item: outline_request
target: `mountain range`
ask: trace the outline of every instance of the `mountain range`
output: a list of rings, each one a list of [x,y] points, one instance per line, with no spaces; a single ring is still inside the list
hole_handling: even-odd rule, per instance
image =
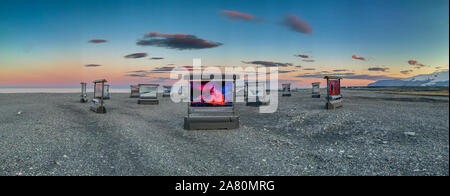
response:
[[[384,80],[380,80],[376,82],[370,84],[367,86],[449,86],[449,70],[445,70],[445,71],[436,72],[431,74],[424,74],[411,77],[402,79]]]

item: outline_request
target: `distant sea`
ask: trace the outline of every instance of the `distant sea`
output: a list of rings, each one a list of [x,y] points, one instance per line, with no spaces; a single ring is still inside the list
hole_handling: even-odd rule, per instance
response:
[[[80,87],[74,88],[76,87],[56,87],[52,88],[40,87],[0,87],[0,93],[81,93],[81,89]],[[112,93],[129,93],[131,89],[127,88],[111,88],[110,91]],[[93,92],[93,89],[88,88],[87,91],[89,93]]]

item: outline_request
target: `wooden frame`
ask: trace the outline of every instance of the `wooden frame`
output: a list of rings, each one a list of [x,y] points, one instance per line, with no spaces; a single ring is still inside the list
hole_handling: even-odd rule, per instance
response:
[[[187,104],[187,115],[184,119],[184,128],[188,130],[192,130],[225,129],[234,129],[239,128],[239,118],[236,114],[236,75],[222,75],[222,82],[230,81],[229,77],[232,78],[233,86],[233,102],[231,106],[220,107],[216,106],[192,106],[191,85],[194,82],[192,74],[189,80],[189,101]],[[197,82],[203,82],[210,81],[215,78],[211,76],[209,79],[199,75],[200,81],[194,81]],[[199,115],[199,113],[207,113],[207,115]],[[198,115],[193,116],[194,112]],[[231,115],[222,115],[225,113]]]
[[[291,93],[291,87],[290,89],[291,84],[289,83],[285,83],[287,84],[282,84],[282,96],[289,96],[293,95]]]
[[[104,79],[100,79],[102,80],[97,80],[93,81],[94,85],[94,89],[93,104],[90,108],[91,110],[97,113],[106,113],[106,110],[104,106],[104,96],[105,82],[108,82]],[[99,96],[97,96],[99,92],[97,92],[97,85],[101,85],[101,95]]]
[[[321,97],[320,92],[320,82],[315,82],[313,83],[312,84],[312,98],[319,98]]]
[[[324,79],[327,79],[327,99],[326,108],[329,109],[335,109],[341,107],[343,107],[343,98],[340,92],[340,80],[342,79],[341,77],[331,76],[325,76]],[[330,84],[331,81],[338,81],[332,83],[337,83],[337,86]],[[333,92],[333,93],[331,92],[332,90]],[[338,88],[337,90],[335,89]]]
[[[147,104],[154,105],[159,104],[158,95],[158,90],[159,84],[139,84],[139,98],[137,102],[139,104]],[[152,87],[156,88],[155,91],[155,96],[147,96],[146,94],[150,92],[145,92],[143,91],[147,88],[145,87]]]
[[[87,94],[86,89],[87,84],[84,82],[79,83],[81,84],[81,94],[80,103],[84,103],[88,102]]]

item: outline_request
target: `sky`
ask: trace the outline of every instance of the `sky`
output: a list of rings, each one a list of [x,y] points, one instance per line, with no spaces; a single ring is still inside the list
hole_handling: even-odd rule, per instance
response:
[[[192,65],[192,58],[201,58],[203,66],[256,66],[269,67],[278,66],[280,81],[292,83],[294,87],[310,87],[312,82],[324,82],[323,75],[343,75],[342,85],[364,85],[383,79],[403,78],[449,69],[449,0],[327,0],[308,1],[294,0],[202,0],[184,1],[178,0],[114,1],[92,0],[88,1],[12,0],[1,0],[0,13],[0,86],[78,86],[81,81],[90,82],[96,79],[106,78],[112,86],[125,86],[138,83],[171,83],[167,79],[172,68]]]

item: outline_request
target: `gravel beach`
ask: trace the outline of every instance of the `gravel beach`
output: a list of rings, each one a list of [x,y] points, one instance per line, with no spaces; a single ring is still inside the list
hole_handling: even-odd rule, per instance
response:
[[[183,119],[186,114],[186,103],[174,103],[168,98],[160,98],[160,105],[140,105],[126,93],[111,93],[111,100],[106,100],[107,114],[98,114],[89,110],[90,103],[79,103],[79,93],[56,94],[32,93],[0,94],[0,175],[444,175],[449,176],[449,97],[382,94],[374,91],[342,89],[345,107],[329,111],[325,109],[325,98],[312,99],[310,89],[294,91],[291,97],[279,97],[279,107],[275,114],[259,114],[257,108],[238,104],[237,110],[240,117],[240,128],[235,130],[189,131],[183,129]]]

